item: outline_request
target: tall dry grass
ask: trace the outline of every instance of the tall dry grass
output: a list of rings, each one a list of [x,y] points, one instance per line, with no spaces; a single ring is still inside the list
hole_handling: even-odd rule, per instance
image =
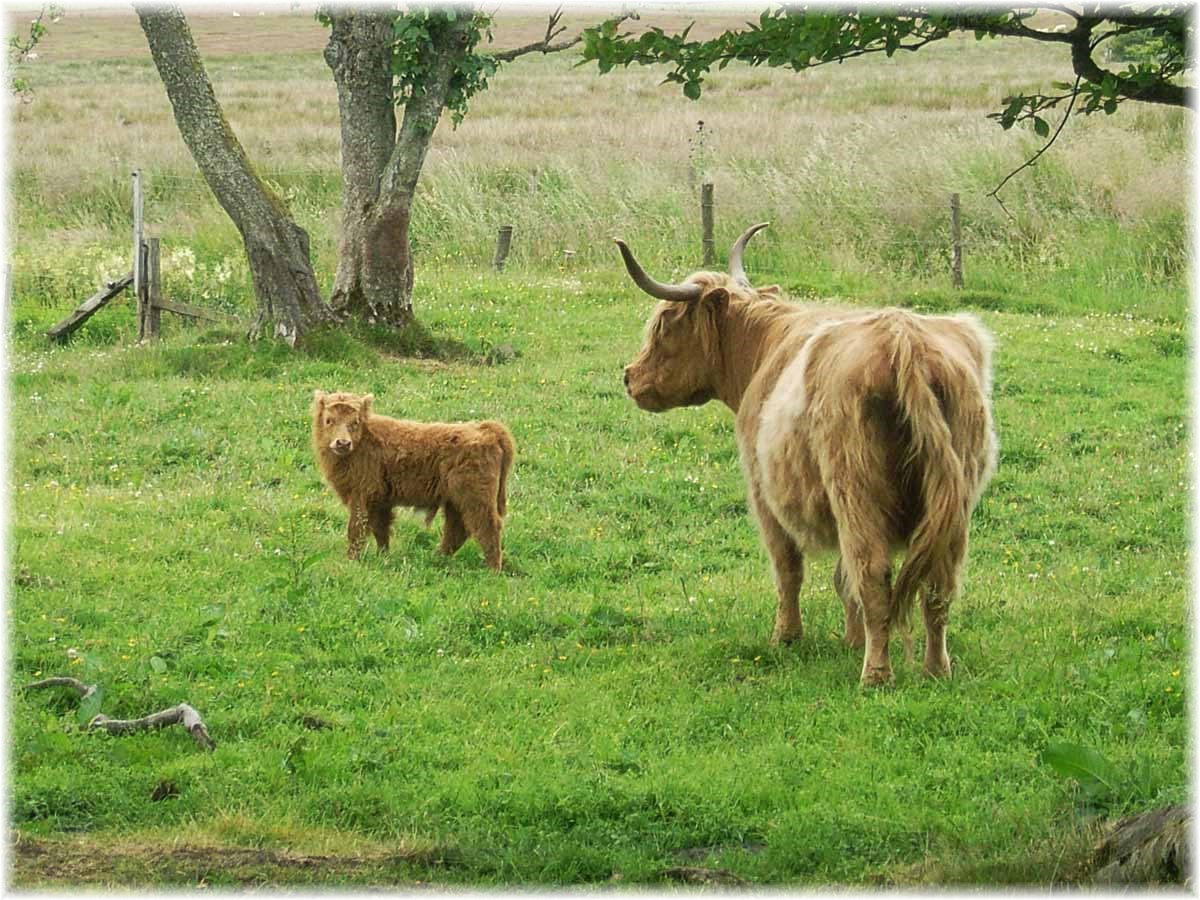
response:
[[[414,238],[422,267],[486,262],[499,223],[516,226],[513,266],[611,265],[611,235],[620,232],[668,278],[694,267],[699,259],[697,176],[715,183],[719,244],[727,244],[746,223],[769,218],[774,226],[756,246],[752,264],[804,288],[941,278],[946,264],[947,197],[962,193],[969,275],[1016,273],[1041,281],[1049,273],[1104,282],[1106,259],[1122,266],[1120,278],[1181,291],[1185,252],[1187,146],[1183,111],[1130,105],[1115,117],[1076,118],[1041,162],[1012,181],[1003,193],[1011,218],[986,194],[1039,145],[1026,130],[1004,131],[986,117],[1006,95],[1068,78],[1068,61],[1058,48],[1010,40],[977,42],[967,35],[896,59],[868,58],[803,73],[734,66],[711,77],[699,102],[688,101],[654,69],[637,68],[601,76],[572,53],[527,57],[504,68],[458,129],[441,123],[424,173],[414,217]],[[206,190],[177,132],[133,15],[109,15],[77,28],[68,20],[48,38],[33,102],[15,107],[10,135],[18,284],[49,255],[63,260],[124,243],[129,213],[128,172],[136,166],[148,174],[148,219],[168,242],[189,242],[201,258],[238,256],[236,233]],[[196,19],[197,36],[225,111],[253,161],[276,183],[312,236],[318,270],[327,279],[335,264],[339,212],[338,131],[334,86],[319,52],[325,33],[311,18],[282,15],[229,18],[214,14]],[[497,26],[498,44],[512,43],[542,27],[539,18],[523,14]],[[699,120],[706,136],[702,155],[694,144]],[[233,283],[248,286],[242,266]]]

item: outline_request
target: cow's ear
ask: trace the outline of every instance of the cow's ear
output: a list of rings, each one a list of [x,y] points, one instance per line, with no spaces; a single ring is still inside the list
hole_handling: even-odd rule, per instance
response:
[[[318,389],[313,392],[313,408],[318,411],[322,410],[324,406],[326,395],[324,391]]]
[[[720,311],[724,309],[728,303],[729,299],[728,291],[722,287],[717,287],[704,294],[702,301],[716,311]]]
[[[361,411],[364,416],[370,415],[373,401],[373,394],[366,394],[361,399]]]

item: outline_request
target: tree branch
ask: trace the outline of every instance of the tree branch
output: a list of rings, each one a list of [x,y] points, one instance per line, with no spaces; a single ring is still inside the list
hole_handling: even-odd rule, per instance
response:
[[[562,14],[562,9],[560,5],[549,17],[546,33],[542,40],[519,47],[490,54],[497,62],[509,62],[523,55],[536,52],[547,53],[558,52],[572,47],[581,42],[583,38],[582,33],[572,38],[555,43],[550,43],[554,38],[566,30],[566,26],[559,26]],[[614,21],[618,24],[634,16],[631,12],[622,12]]]
[[[122,720],[112,719],[102,714],[95,716],[88,725],[89,728],[102,728],[113,734],[120,734],[163,727],[174,724],[182,724],[201,748],[210,751],[214,750],[216,745],[209,735],[199,713],[192,707],[184,702],[176,706],[135,720]]]
[[[574,38],[555,45],[551,44],[553,38],[565,31],[567,27],[559,25],[562,15],[562,9],[561,4],[549,17],[545,35],[542,40],[516,48],[491,54],[497,61],[508,62],[522,55],[539,51],[543,53],[556,52],[571,47],[582,40],[582,36],[578,35]]]
[[[1012,218],[1011,214],[998,195],[999,191],[1017,174],[1026,168],[1033,166],[1042,155],[1055,143],[1069,118],[1079,91],[1080,78],[1077,77],[1068,106],[1057,128],[1046,144],[1020,166],[1008,174],[988,195],[996,200],[1008,215]]]
[[[212,752],[217,746],[210,736],[198,712],[185,702],[176,706],[135,720],[122,720],[112,719],[102,714],[95,715],[87,724],[87,729],[101,728],[113,734],[122,734],[136,731],[163,727],[174,724],[182,724],[201,748]],[[79,695],[81,703],[94,695],[98,689],[97,685],[89,685],[75,678],[66,676],[56,676],[26,685],[21,690],[26,691],[62,686],[70,688]]]
[[[1072,67],[1076,75],[1086,81],[1098,85],[1109,79],[1115,83],[1115,93],[1120,96],[1140,101],[1179,106],[1190,106],[1190,89],[1162,80],[1139,86],[1130,80],[1103,68],[1092,57],[1091,32],[1101,20],[1083,16],[1075,29],[1065,34],[1070,39]]]

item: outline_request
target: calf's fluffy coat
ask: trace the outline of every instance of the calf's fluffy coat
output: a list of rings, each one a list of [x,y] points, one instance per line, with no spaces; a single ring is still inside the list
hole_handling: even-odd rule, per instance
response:
[[[445,520],[439,551],[452,556],[471,535],[479,542],[490,568],[501,570],[501,534],[506,508],[506,481],[514,456],[514,443],[508,428],[496,421],[445,424],[399,420],[371,413],[373,396],[315,391],[312,406],[312,433],[314,449],[322,474],[349,510],[347,533],[349,559],[358,558],[369,526],[381,551],[388,548],[395,507],[406,506],[427,512],[427,525],[440,508]]]

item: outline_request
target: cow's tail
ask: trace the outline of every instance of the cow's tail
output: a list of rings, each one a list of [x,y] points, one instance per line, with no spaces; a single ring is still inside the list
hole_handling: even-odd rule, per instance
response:
[[[973,487],[968,480],[965,458],[976,451],[977,429],[986,428],[988,412],[977,374],[938,350],[908,313],[898,312],[892,322],[892,352],[897,398],[912,435],[908,461],[920,478],[922,510],[908,541],[908,551],[893,587],[891,623],[907,632],[914,599],[919,589],[929,582],[952,595],[966,551]]]
[[[479,427],[493,435],[501,452],[501,457],[499,479],[496,502],[498,514],[505,517],[507,505],[507,480],[510,469],[515,456],[515,445],[510,432],[502,423],[494,421],[485,421]]]

